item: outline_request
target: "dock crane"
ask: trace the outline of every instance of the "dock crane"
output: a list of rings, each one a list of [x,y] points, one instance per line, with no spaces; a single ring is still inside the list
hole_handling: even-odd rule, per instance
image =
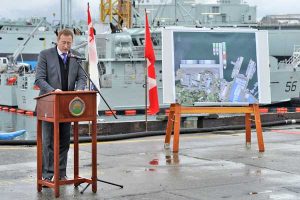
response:
[[[100,7],[100,20],[103,24],[108,22],[111,24],[116,24],[116,25],[118,29],[122,29],[123,27],[130,28],[132,27],[132,16],[131,18],[132,13],[131,4],[131,0],[101,0]]]

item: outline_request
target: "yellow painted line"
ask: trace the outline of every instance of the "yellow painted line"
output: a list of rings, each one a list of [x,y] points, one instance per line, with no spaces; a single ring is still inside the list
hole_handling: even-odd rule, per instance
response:
[[[35,146],[31,147],[26,147],[20,146],[22,147],[15,146],[17,147],[12,147],[6,146],[8,147],[0,147],[0,150],[14,150],[27,149],[25,150],[30,149],[36,149],[36,147]]]
[[[36,181],[36,179],[32,178],[26,178],[24,179],[16,179],[12,181],[13,180],[1,180],[0,182],[0,186],[5,186],[19,184],[20,182],[25,183],[35,183]]]
[[[130,138],[132,139],[123,140],[113,141],[97,142],[97,144],[117,144],[136,143],[151,142],[160,141],[164,141],[164,137],[163,135],[161,136],[150,136],[153,137],[162,137],[160,138],[152,138],[138,139]],[[201,138],[210,138],[223,136],[227,136],[227,135],[220,135],[207,134],[203,135],[187,136],[181,135],[180,138],[182,140],[189,140]],[[8,147],[0,147],[0,150],[18,150],[22,149],[26,150],[30,149],[31,150],[35,150],[37,146],[19,147],[18,146],[14,147],[6,146]],[[82,146],[89,145],[92,143],[83,143],[79,145]],[[71,147],[73,147],[73,144],[71,144]],[[239,134],[241,133],[237,133],[234,135]],[[242,132],[241,134],[243,134]]]
[[[36,183],[36,180],[38,179],[34,178],[29,178],[31,179],[27,178],[29,179],[24,179],[20,180],[20,182],[29,183]]]
[[[125,140],[113,141],[97,142],[97,144],[123,144],[130,143],[149,142],[160,141],[164,141],[164,135],[163,138],[159,138],[153,139],[155,138],[149,139],[151,138],[141,139],[133,139],[135,138]],[[206,135],[189,136],[183,136],[183,135],[179,138],[182,140],[188,140],[200,138],[210,138],[224,136],[228,136],[226,135],[218,135],[204,134]],[[82,145],[89,145],[92,143],[85,143],[83,144],[79,144]],[[153,137],[159,137],[157,136],[150,136]]]
[[[7,185],[11,185],[15,183],[17,181],[14,182],[6,180],[1,180],[0,183],[0,185],[6,186]]]

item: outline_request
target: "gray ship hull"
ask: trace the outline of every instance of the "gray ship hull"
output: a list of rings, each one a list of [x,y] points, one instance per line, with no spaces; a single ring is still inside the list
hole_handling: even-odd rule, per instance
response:
[[[14,86],[2,86],[1,84],[0,89],[1,93],[0,98],[0,105],[9,106],[10,106],[14,107],[18,105],[17,103],[16,88],[18,87]]]
[[[299,97],[300,91],[300,69],[298,68],[294,69],[291,65],[283,63],[279,63],[277,59],[274,57],[270,57],[270,77],[271,97],[272,103],[277,103],[291,100],[293,98]]]
[[[36,104],[36,100],[33,98],[36,98],[38,96],[38,92],[34,91],[36,90],[32,90],[20,89],[18,87],[17,92],[18,95],[17,98],[18,109],[24,110],[27,111],[35,111]]]
[[[27,74],[23,76],[19,76],[18,82],[18,86],[16,90],[17,98],[18,109],[29,111],[35,111],[36,104],[36,100],[34,98],[38,96],[39,92],[34,86],[35,75],[33,74]]]
[[[8,106],[12,106],[13,107],[17,106],[17,98],[16,93],[17,85],[13,84],[12,85],[8,85],[8,79],[12,77],[16,77],[18,75],[16,74],[0,74],[0,105]]]

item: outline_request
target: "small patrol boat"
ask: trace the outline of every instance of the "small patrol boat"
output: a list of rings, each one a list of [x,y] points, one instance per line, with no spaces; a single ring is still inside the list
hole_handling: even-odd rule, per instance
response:
[[[19,136],[23,135],[26,131],[27,130],[17,130],[19,131],[9,132],[0,132],[0,140],[11,140]]]

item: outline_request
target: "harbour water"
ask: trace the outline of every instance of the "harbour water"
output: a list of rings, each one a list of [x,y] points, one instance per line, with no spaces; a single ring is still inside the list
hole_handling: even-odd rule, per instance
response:
[[[24,135],[16,137],[15,140],[35,140],[36,138],[36,123],[37,121],[35,116],[30,116],[13,112],[9,112],[1,110],[0,111],[0,133],[3,132],[12,132],[20,130],[26,130],[26,133]],[[107,123],[124,123],[128,122],[129,123],[136,122],[145,121],[145,115],[127,116],[122,115],[118,115],[116,120],[113,116],[99,116],[97,121],[99,125]],[[156,120],[156,116],[148,116],[148,120],[150,121],[154,121]],[[87,122],[80,122],[83,123],[89,123]],[[121,130],[119,131],[123,131],[125,130]]]
[[[0,132],[11,132],[21,130],[26,130],[25,134],[16,138],[16,140],[34,140],[36,137],[36,117],[32,116],[30,116],[14,113],[4,111],[0,111]]]

